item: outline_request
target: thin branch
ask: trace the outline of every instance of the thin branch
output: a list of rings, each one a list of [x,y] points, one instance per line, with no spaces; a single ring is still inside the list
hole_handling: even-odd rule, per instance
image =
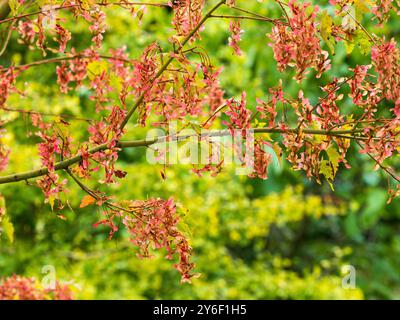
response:
[[[74,120],[79,121],[91,122],[96,121],[93,119],[77,117],[73,115],[65,114],[58,114],[50,113],[40,112],[33,110],[28,110],[12,108],[4,106],[5,107],[0,108],[0,110],[8,111],[9,112],[14,112],[24,114],[38,114],[42,116],[57,117]]]
[[[343,8],[343,9],[356,23],[362,30],[372,42],[372,43],[376,44],[376,42],[374,38],[372,36],[362,24],[347,10]]]
[[[268,17],[253,12],[242,8],[236,7],[238,6],[234,6],[230,8],[236,10],[238,10],[237,11],[251,15],[256,18],[258,18],[261,20],[269,21],[269,20],[282,23],[283,24],[289,24],[281,19],[272,19]]]
[[[279,23],[283,23],[278,19],[267,18],[255,17],[246,16],[230,15],[211,15],[210,18],[214,18],[231,19],[252,20],[261,21],[270,22],[274,24]]]
[[[76,55],[57,57],[39,60],[32,62],[27,64],[14,66],[14,69],[23,70],[33,67],[42,65],[46,64],[55,63],[81,58],[82,59],[90,58],[90,57],[83,54],[76,54]],[[115,60],[122,61],[127,63],[131,63],[131,60],[121,58],[107,55],[99,55],[99,58],[107,60]],[[9,69],[4,67],[0,66],[0,70]]]
[[[9,26],[5,37],[4,42],[0,51],[0,56],[2,56],[6,50],[10,40],[11,36],[15,23],[15,21],[12,21]]]
[[[0,24],[7,23],[7,22],[16,21],[33,16],[41,14],[44,14],[65,9],[69,9],[80,6],[77,4],[73,5],[71,5],[56,7],[49,9],[32,12],[18,15],[1,20],[0,19]]]
[[[82,190],[92,197],[98,201],[102,201],[103,206],[104,205],[113,211],[118,210],[126,212],[131,214],[141,221],[144,222],[135,212],[133,209],[127,209],[116,204],[108,200],[103,201],[102,196],[98,195],[98,193],[94,190],[87,186],[75,176],[69,168],[64,169],[68,174]]]
[[[231,7],[231,8],[240,12],[252,15],[256,17],[262,18],[266,18],[266,17],[257,13],[255,13],[251,11],[241,8],[237,7],[238,6],[235,6]]]
[[[281,1],[276,1],[280,7],[284,14],[287,20],[289,26],[291,26],[290,23],[290,18],[288,14]]]
[[[393,172],[392,171],[393,169],[389,167],[384,166],[384,165],[377,160],[371,153],[367,152],[367,155],[383,170],[391,177],[392,177],[395,181],[400,182],[400,177],[398,176]],[[361,149],[362,147],[362,146],[357,140],[356,142]]]
[[[214,117],[215,119],[216,115],[226,107],[228,106],[226,104],[222,104],[224,105],[219,106],[213,113],[202,125],[202,127],[206,127],[210,120],[211,121]]]

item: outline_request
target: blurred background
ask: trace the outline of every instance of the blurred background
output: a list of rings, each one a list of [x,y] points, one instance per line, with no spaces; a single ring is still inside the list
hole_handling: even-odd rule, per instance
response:
[[[53,212],[38,188],[23,182],[0,186],[15,233],[15,241],[11,244],[3,239],[0,243],[0,277],[16,274],[41,278],[43,265],[55,266],[58,280],[74,284],[77,299],[370,299],[400,299],[400,203],[397,199],[387,206],[387,177],[380,171],[374,171],[374,163],[352,146],[348,158],[351,169],[340,169],[332,191],[328,183],[319,184],[306,178],[303,173],[293,171],[284,159],[271,165],[268,180],[255,180],[235,175],[234,168],[227,167],[215,178],[205,175],[201,179],[192,173],[190,166],[174,165],[167,169],[165,182],[161,176],[162,166],[147,164],[144,148],[125,149],[120,155],[119,168],[129,173],[119,184],[108,187],[91,184],[119,199],[173,198],[188,210],[182,221],[194,249],[195,271],[202,275],[191,284],[180,284],[180,276],[172,266],[173,262],[164,259],[165,252],[156,252],[153,259],[139,259],[122,229],[109,241],[107,228],[93,226],[103,215],[94,205],[80,209],[79,205],[84,194],[71,182],[64,200],[71,204],[60,212]],[[369,64],[371,59],[357,48],[348,56],[342,43],[338,44],[332,60],[332,70],[316,81],[313,72],[300,85],[292,80],[293,72],[278,73],[266,35],[271,31],[271,24],[255,21],[243,21],[242,57],[234,56],[228,44],[229,20],[211,19],[201,34],[201,45],[207,52],[213,65],[222,67],[221,80],[226,98],[239,97],[243,90],[248,93],[248,105],[254,109],[257,97],[266,99],[269,88],[277,85],[282,78],[284,91],[295,97],[301,88],[314,105],[322,94],[320,86],[331,81],[333,75],[339,77],[349,75],[348,69],[358,64]],[[84,118],[94,118],[94,103],[89,99],[90,91],[84,87],[67,95],[61,94],[56,82],[55,65],[50,64],[27,70],[18,80],[18,88],[24,91],[24,98],[16,94],[10,97],[7,104],[16,109],[68,114]],[[104,51],[126,45],[130,58],[138,58],[149,43],[156,41],[167,51],[170,47],[168,40],[174,33],[171,24],[171,11],[165,8],[149,8],[140,22],[124,9],[114,7],[106,10],[108,27],[104,41]],[[0,111],[0,118],[7,121],[4,143],[12,148],[10,165],[3,174],[33,169],[41,166],[35,144],[40,140],[30,133],[33,129],[28,116]],[[18,42],[14,33],[6,53],[0,59],[0,65],[23,64],[42,59],[40,50],[29,50]],[[67,19],[65,25],[74,35],[69,45],[80,51],[91,45],[87,22],[76,21],[67,13],[59,13]],[[281,13],[273,1],[238,1],[240,6],[269,17],[280,17]],[[372,33],[398,38],[398,17],[378,29],[365,16],[363,23]],[[342,287],[343,274],[342,267],[352,264],[356,271],[356,288],[348,289]],[[70,129],[75,139],[83,141],[88,135],[86,121],[71,121]],[[125,139],[139,139],[145,137],[148,128],[141,128],[131,121]],[[353,111],[350,101],[345,99],[341,107],[343,113]],[[323,9],[328,1],[317,1]],[[65,221],[56,217],[60,213],[67,217]],[[399,166],[398,158],[390,165]]]

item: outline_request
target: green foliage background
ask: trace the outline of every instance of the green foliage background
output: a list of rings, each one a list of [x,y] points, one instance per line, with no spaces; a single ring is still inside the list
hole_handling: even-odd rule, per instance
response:
[[[167,178],[164,182],[160,174],[162,167],[147,164],[144,149],[125,150],[121,154],[120,167],[128,172],[127,178],[112,187],[95,186],[114,195],[116,199],[145,199],[149,197],[173,197],[185,207],[184,225],[194,247],[196,270],[202,275],[191,284],[180,284],[179,275],[172,267],[172,263],[164,258],[165,253],[156,253],[152,260],[139,260],[124,231],[119,232],[113,240],[107,240],[107,228],[93,228],[92,224],[101,219],[101,213],[94,206],[78,209],[83,193],[71,183],[65,196],[71,207],[62,210],[67,220],[58,219],[37,188],[25,183],[17,183],[0,186],[0,191],[5,198],[8,214],[15,228],[15,241],[10,245],[4,238],[0,243],[0,276],[19,274],[41,278],[43,265],[55,265],[58,280],[73,282],[79,299],[279,299],[321,299],[400,298],[400,201],[394,201],[387,206],[387,180],[382,172],[373,170],[375,165],[353,147],[349,155],[350,170],[342,169],[334,183],[335,193],[327,183],[320,185],[306,179],[302,173],[292,171],[284,160],[271,166],[269,180],[253,180],[235,175],[234,168],[227,167],[217,178],[195,176],[187,166],[173,166],[167,170]],[[201,46],[206,49],[214,66],[223,66],[222,81],[227,97],[239,96],[243,90],[247,91],[249,105],[254,106],[256,97],[265,98],[269,87],[276,86],[282,78],[285,91],[295,95],[300,85],[291,80],[293,73],[278,73],[266,35],[272,25],[255,21],[243,21],[245,32],[241,46],[244,53],[242,57],[233,56],[231,48],[227,46],[229,21],[210,20],[202,34]],[[7,103],[14,108],[66,114],[90,118],[94,116],[93,104],[89,99],[90,91],[83,89],[66,96],[60,95],[55,76],[55,64],[27,70],[17,84],[26,94],[26,99],[14,94]],[[151,7],[144,17],[141,25],[126,11],[114,7],[107,10],[108,31],[105,36],[105,48],[115,48],[125,44],[131,57],[139,57],[144,47],[156,39],[165,50],[171,47],[167,40],[172,34],[170,10]],[[38,138],[27,135],[32,128],[25,116],[0,112],[1,119],[9,120],[5,142],[12,147],[11,162],[5,174],[40,167],[35,144]],[[317,81],[312,73],[300,86],[314,104],[321,95],[319,86],[337,77],[348,75],[348,67],[370,63],[357,46],[349,56],[342,44],[337,44],[332,70]],[[14,34],[6,54],[0,60],[1,65],[22,64],[41,59],[41,53],[18,44]],[[71,44],[79,50],[91,44],[87,24],[68,19],[67,27],[75,33]],[[270,17],[279,17],[281,13],[272,2],[239,1],[241,6]],[[381,28],[374,28],[366,15],[363,22],[371,32],[397,38],[399,19],[395,17]],[[357,289],[343,289],[341,267],[350,264],[356,268]],[[75,138],[83,140],[87,135],[87,123],[72,121],[71,128]],[[131,122],[126,138],[143,138],[147,131]],[[350,101],[344,100],[343,113],[352,110]],[[323,8],[328,1],[317,1]],[[394,159],[392,165],[398,164],[398,159]]]

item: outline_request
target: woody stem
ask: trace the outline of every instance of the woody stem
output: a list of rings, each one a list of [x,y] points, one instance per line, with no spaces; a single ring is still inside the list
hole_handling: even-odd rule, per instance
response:
[[[341,139],[360,140],[367,138],[355,136],[355,134],[361,134],[363,130],[331,130],[309,129],[300,130],[296,128],[290,129],[268,128],[255,128],[251,129],[256,134],[268,133],[287,134],[289,133],[296,134],[300,133],[314,135],[322,135],[336,137]],[[117,143],[116,147],[123,149],[127,148],[144,147],[153,145],[159,143],[171,141],[182,141],[199,135],[196,134],[188,134],[184,135],[163,136],[158,138],[127,141],[121,141]],[[43,176],[49,173],[48,169],[45,167],[25,172],[8,175],[0,177],[0,184],[4,184],[9,183],[27,180],[33,178]],[[78,154],[75,156],[56,163],[55,166],[55,171],[62,170],[82,161],[82,156]],[[218,130],[216,131],[208,131],[201,133],[200,138],[229,136],[231,134],[230,130]],[[106,143],[88,150],[89,154],[92,154],[109,149],[109,145]]]

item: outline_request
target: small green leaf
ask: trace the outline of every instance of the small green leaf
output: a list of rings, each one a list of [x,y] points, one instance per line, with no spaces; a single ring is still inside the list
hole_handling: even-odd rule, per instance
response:
[[[102,73],[107,71],[108,69],[108,65],[106,61],[92,61],[94,62],[90,62],[87,66],[87,73],[90,80],[93,80],[96,76],[100,76]]]
[[[122,82],[123,84],[123,80],[118,76],[114,73],[113,72],[110,76],[110,83],[112,87],[116,89],[117,92],[121,92],[123,87]]]
[[[329,147],[326,151],[328,155],[333,171],[334,176],[335,176],[339,166],[339,161],[341,157],[337,150],[333,147]]]
[[[346,38],[344,42],[345,46],[346,52],[348,55],[351,54],[355,47],[355,43],[353,35],[346,35]]]
[[[9,217],[7,216],[5,217],[4,217],[1,223],[1,227],[3,230],[3,231],[10,243],[13,243],[14,241],[14,229],[13,225],[9,219]]]
[[[0,235],[4,233],[10,243],[13,243],[14,239],[14,228],[7,214],[6,210],[5,201],[4,197],[0,195]]]
[[[322,160],[320,164],[320,168],[319,173],[323,175],[324,175],[332,190],[333,192],[334,190],[332,182],[334,178],[334,172],[330,162],[327,160]]]
[[[52,212],[54,208],[55,198],[53,195],[50,195],[47,200],[51,207]]]
[[[331,187],[332,191],[334,191],[333,182],[337,172],[339,165],[340,155],[336,149],[332,146],[326,150],[329,160],[327,160],[323,159],[320,164],[320,168],[319,173],[323,175],[326,179]]]
[[[362,30],[361,29],[357,29],[352,34],[347,36],[345,41],[346,53],[349,54],[353,51],[356,46],[359,47],[360,50],[363,55],[369,55],[371,48],[372,45],[370,40],[366,33]]]
[[[354,0],[355,14],[356,19],[361,22],[363,15],[370,12],[370,5],[371,7],[374,3],[374,1],[370,0]]]
[[[356,43],[360,50],[363,55],[369,55],[370,53],[372,44],[368,36],[361,30],[357,30],[356,33]]]
[[[322,13],[321,18],[320,33],[322,38],[325,42],[332,53],[333,55],[335,52],[335,40],[332,34],[332,27],[333,21],[331,17],[327,12],[325,9]]]

